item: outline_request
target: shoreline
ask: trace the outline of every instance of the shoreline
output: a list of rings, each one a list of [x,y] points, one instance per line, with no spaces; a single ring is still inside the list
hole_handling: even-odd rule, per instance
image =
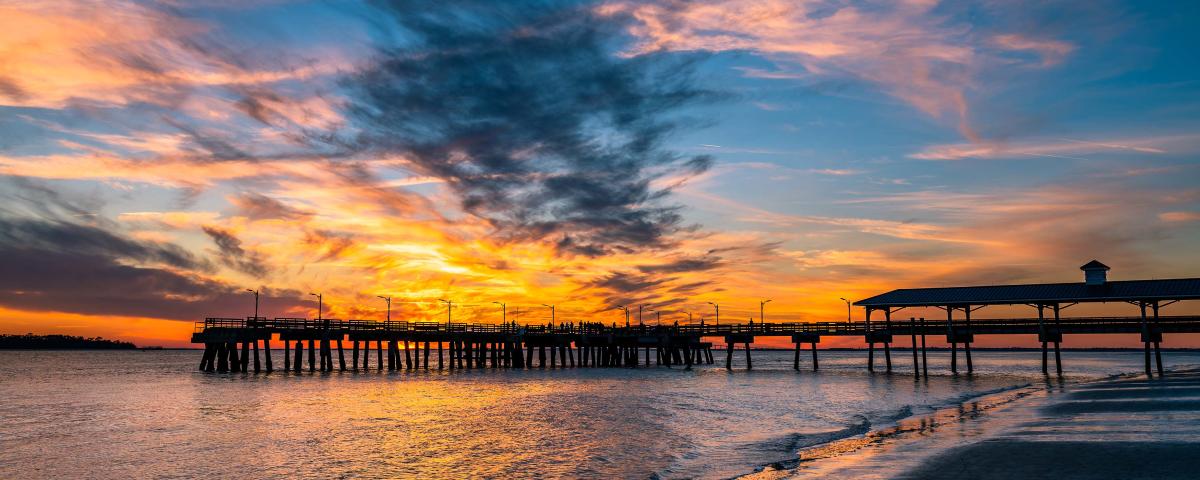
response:
[[[738,479],[826,478],[984,479],[1031,478],[1065,479],[1084,478],[1187,478],[1198,463],[1187,459],[1200,458],[1200,369],[1185,368],[1168,371],[1165,379],[1148,380],[1141,373],[1129,372],[1087,380],[1049,379],[1046,383],[1018,385],[1000,392],[987,392],[964,399],[956,405],[941,405],[932,411],[897,419],[894,424],[799,450],[796,458],[766,465]],[[1185,416],[1196,421],[1172,427],[1153,418],[1164,413]],[[1143,418],[1142,437],[1130,441],[1128,416]],[[1086,462],[1078,460],[1080,451],[1088,451]],[[1025,458],[1023,462],[1012,462],[1012,458]]]
[[[975,442],[948,450],[927,458],[918,466],[900,474],[896,478],[927,479],[973,478],[982,479],[1019,478],[1084,479],[1101,478],[1133,478],[1178,479],[1193,478],[1200,452],[1200,369],[1173,370],[1163,378],[1149,379],[1139,375],[1079,384],[1050,399],[1034,411],[1032,419]]]

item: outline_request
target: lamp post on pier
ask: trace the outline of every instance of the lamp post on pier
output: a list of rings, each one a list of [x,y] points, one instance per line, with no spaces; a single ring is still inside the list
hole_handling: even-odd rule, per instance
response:
[[[553,305],[547,304],[543,304],[541,305],[550,308],[551,314],[551,328],[554,328],[555,322],[556,322],[555,317],[555,306]]]
[[[451,319],[452,301],[445,299],[439,299],[439,301],[445,303],[447,306],[447,331],[451,330],[450,329],[451,323]]]
[[[501,302],[496,301],[492,302],[492,303],[500,305],[502,308],[502,325],[503,325],[507,326],[506,313],[506,304]]]
[[[630,318],[629,320],[630,314],[628,307],[623,305],[619,305],[614,308],[623,310],[625,314],[625,325],[627,329],[629,326]]]
[[[840,298],[841,300],[846,303],[847,309],[847,323],[849,324],[851,321],[851,302],[845,298],[841,297]]]
[[[769,299],[765,299],[767,300],[761,300],[760,303],[760,324],[765,324],[765,319],[764,310],[765,304],[770,302],[773,300]]]
[[[392,300],[390,296],[378,296],[376,297],[385,300],[386,304],[386,321],[390,322],[390,311]]]
[[[715,310],[715,320],[714,324],[719,326],[719,306],[717,303],[711,302],[705,302],[707,303],[714,306]]]
[[[254,306],[254,314],[253,318],[256,323],[258,319],[259,304],[259,300],[260,292],[257,290],[248,289],[245,291],[252,293],[255,299]]]
[[[310,295],[318,298],[318,320],[322,320],[323,310],[323,294],[313,293],[310,292]]]

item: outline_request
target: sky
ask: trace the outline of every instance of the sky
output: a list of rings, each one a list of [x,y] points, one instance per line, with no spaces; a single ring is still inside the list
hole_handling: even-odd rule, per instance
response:
[[[125,339],[144,345],[186,346],[196,320],[253,315],[252,288],[261,290],[261,316],[316,317],[315,293],[324,294],[324,318],[383,319],[382,295],[393,297],[393,319],[444,320],[449,298],[453,321],[500,322],[502,301],[511,321],[546,323],[553,304],[559,321],[624,322],[623,304],[646,322],[714,321],[712,302],[721,305],[722,322],[758,320],[760,300],[768,322],[844,320],[845,298],[855,300],[903,287],[1083,281],[1078,266],[1094,258],[1111,266],[1110,279],[1200,277],[1200,68],[1194,60],[1200,5],[1188,2],[862,1],[581,1],[309,2],[280,0],[75,2],[28,0],[0,5],[0,333],[60,333]],[[1135,315],[1129,305],[1076,306],[1072,314]],[[1032,316],[1032,309],[988,308],[978,316]],[[1088,338],[1075,346],[1134,344],[1136,339]],[[1180,303],[1164,314],[1197,313],[1197,307]],[[1033,345],[1025,340],[993,340],[995,345]],[[903,313],[941,319],[936,310]]]

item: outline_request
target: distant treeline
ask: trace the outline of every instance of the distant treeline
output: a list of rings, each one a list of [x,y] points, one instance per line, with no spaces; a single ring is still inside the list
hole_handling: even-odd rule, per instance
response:
[[[32,334],[16,335],[0,334],[0,349],[137,349],[133,343],[115,340],[110,340],[99,337],[89,338],[65,335],[36,335]]]

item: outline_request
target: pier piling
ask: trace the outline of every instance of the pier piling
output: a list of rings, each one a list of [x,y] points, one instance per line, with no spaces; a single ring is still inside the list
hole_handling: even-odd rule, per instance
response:
[[[343,339],[340,333],[337,339],[337,346],[339,361],[339,371],[346,372],[346,365],[343,346]]]
[[[303,340],[297,340],[295,346],[295,352],[294,357],[293,370],[295,373],[299,373],[302,371],[303,349]]]
[[[921,374],[919,368],[916,333],[916,322],[914,317],[910,317],[910,325],[911,347],[913,360],[914,374],[916,378],[920,378]]]
[[[253,341],[253,350],[254,358],[253,365],[255,373],[261,373],[259,343],[257,339]]]
[[[263,344],[265,356],[265,360],[266,370],[270,374],[273,370],[273,366],[270,340],[271,342],[271,335],[269,332],[263,340]]]

